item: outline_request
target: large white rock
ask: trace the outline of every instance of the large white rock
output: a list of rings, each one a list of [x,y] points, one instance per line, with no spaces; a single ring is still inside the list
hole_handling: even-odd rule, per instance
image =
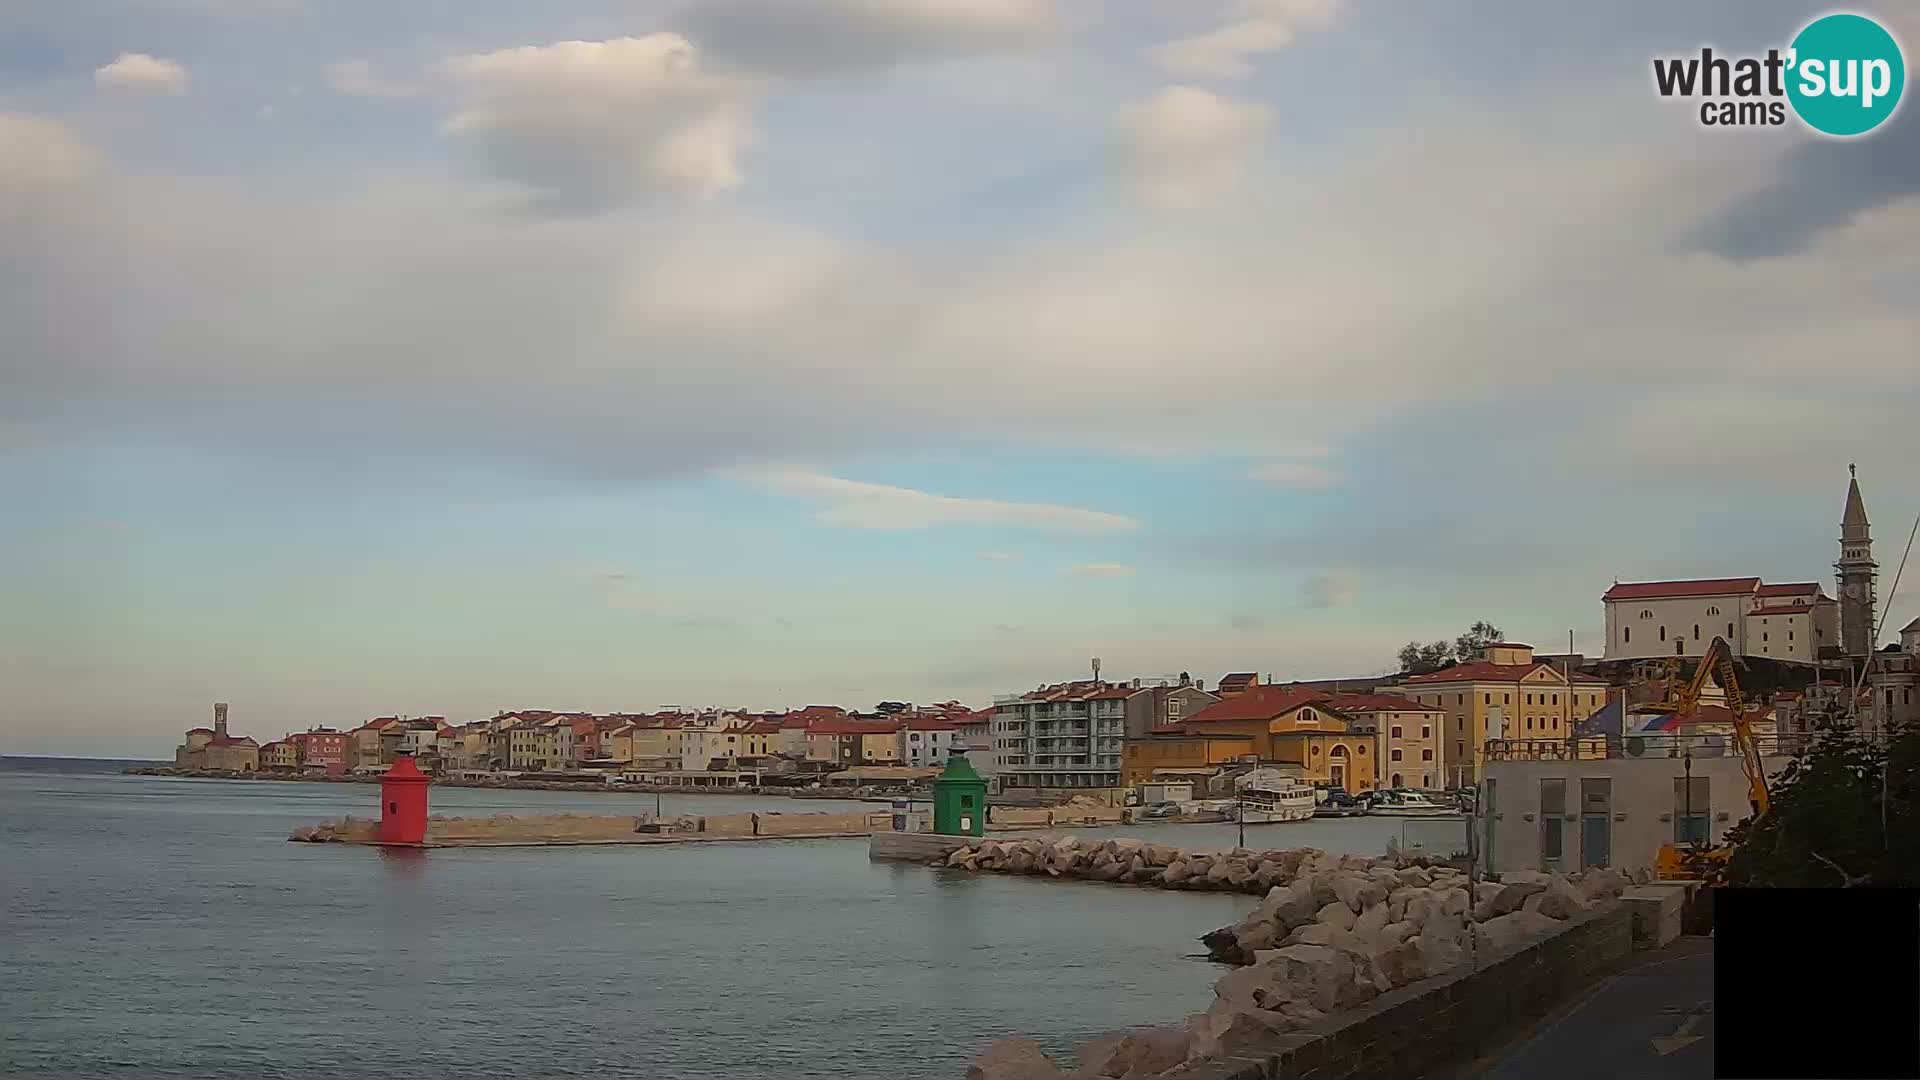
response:
[[[1011,1038],[996,1041],[977,1057],[965,1072],[966,1080],[1054,1080],[1065,1075],[1034,1040],[1023,1038]]]
[[[1537,909],[1539,914],[1558,920],[1567,919],[1589,907],[1588,903],[1575,888],[1564,882],[1554,882],[1540,897],[1540,902]]]
[[[1352,928],[1355,934],[1364,937],[1376,937],[1384,927],[1393,921],[1390,917],[1389,904],[1383,903],[1371,906],[1361,913],[1355,920]]]
[[[1544,892],[1548,883],[1535,881],[1507,883],[1491,903],[1491,914],[1496,917],[1505,915],[1521,909],[1527,897]]]
[[[1508,913],[1475,925],[1476,944],[1484,957],[1527,941],[1538,939],[1559,929],[1559,921],[1537,913],[1522,910]]]
[[[1355,924],[1357,917],[1355,910],[1343,903],[1337,901],[1326,905],[1316,913],[1315,922],[1335,926],[1343,930],[1351,930]]]
[[[1077,1052],[1080,1070],[1075,1077],[1145,1077],[1156,1076],[1186,1061],[1196,1034],[1186,1027],[1146,1027],[1108,1033],[1082,1046]]]
[[[1424,888],[1433,883],[1433,878],[1429,871],[1420,867],[1411,867],[1397,871],[1396,875],[1399,885]]]
[[[1307,944],[1331,947],[1356,947],[1356,938],[1352,931],[1333,924],[1317,922],[1303,926],[1293,931],[1286,940],[1286,944]]]
[[[1587,871],[1578,884],[1577,889],[1583,899],[1590,902],[1604,898],[1621,896],[1629,886],[1629,879],[1619,871],[1612,868]]]
[[[1407,940],[1419,932],[1419,928],[1409,921],[1392,922],[1382,928],[1379,936],[1383,940],[1397,944]]]
[[[1260,950],[1253,965],[1236,968],[1215,982],[1214,990],[1217,1001],[1235,1008],[1276,1010],[1286,1002],[1301,998],[1302,994],[1288,982],[1286,964],[1278,957],[1278,950]]]
[[[1382,992],[1418,981],[1426,976],[1425,958],[1417,941],[1404,941],[1375,952],[1376,981],[1379,973],[1384,973],[1390,985],[1378,986]]]
[[[1285,932],[1314,920],[1321,907],[1316,903],[1311,883],[1303,879],[1296,879],[1288,885],[1270,890],[1258,909],[1266,918],[1273,922]]]
[[[1319,945],[1295,944],[1277,950],[1276,961],[1283,964],[1287,982],[1297,989],[1305,992],[1303,996],[1316,1008],[1324,1012],[1332,1012],[1365,999],[1356,981],[1353,960],[1345,952]]]
[[[1190,1019],[1187,1026],[1192,1038],[1188,1045],[1188,1059],[1193,1061],[1224,1056],[1267,1039],[1296,1023],[1283,1013],[1253,1008],[1237,1008],[1221,1001],[1206,1012]],[[1150,1073],[1134,1073],[1135,1077],[1157,1075]]]

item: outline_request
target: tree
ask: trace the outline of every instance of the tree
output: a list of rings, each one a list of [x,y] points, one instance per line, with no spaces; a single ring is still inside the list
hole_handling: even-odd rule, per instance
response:
[[[1443,639],[1424,644],[1411,640],[1398,653],[1402,672],[1409,674],[1424,674],[1439,670],[1449,665],[1453,658],[1452,647]]]
[[[1504,640],[1504,632],[1487,621],[1477,621],[1464,633],[1457,638],[1454,645],[1454,657],[1462,663],[1475,659],[1488,647]]]
[[[1916,800],[1920,800],[1920,728],[1897,724],[1885,739],[1868,739],[1843,720],[1821,722],[1810,750],[1791,761],[1769,787],[1770,812],[1763,820],[1746,820],[1729,831],[1724,841],[1733,848],[1729,860],[1715,876],[1718,883],[1737,886],[1779,887],[1920,886],[1920,815],[1916,815]]]

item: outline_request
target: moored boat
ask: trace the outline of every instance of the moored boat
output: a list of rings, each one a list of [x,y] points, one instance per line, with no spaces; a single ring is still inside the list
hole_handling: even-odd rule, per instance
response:
[[[1376,816],[1401,817],[1445,817],[1460,816],[1460,811],[1455,807],[1436,802],[1430,798],[1417,792],[1402,790],[1388,790],[1375,793],[1371,801],[1369,813]]]

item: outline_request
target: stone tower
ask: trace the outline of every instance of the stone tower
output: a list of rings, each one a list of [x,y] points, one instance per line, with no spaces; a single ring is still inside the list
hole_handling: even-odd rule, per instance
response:
[[[1849,464],[1850,480],[1841,525],[1840,558],[1835,564],[1841,613],[1841,636],[1846,655],[1860,657],[1868,656],[1874,649],[1875,584],[1878,568],[1872,556],[1869,524],[1853,467]]]
[[[227,721],[228,703],[217,701],[214,705],[214,729],[216,739],[223,740],[228,737]]]

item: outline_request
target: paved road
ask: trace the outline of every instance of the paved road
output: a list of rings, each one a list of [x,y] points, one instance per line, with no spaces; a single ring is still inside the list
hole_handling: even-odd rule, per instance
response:
[[[1553,1017],[1519,1043],[1497,1052],[1475,1070],[1487,1080],[1532,1080],[1543,1076],[1561,1080],[1614,1080],[1625,1076],[1643,1080],[1708,1080],[1713,1074],[1713,959],[1711,939],[1683,939],[1671,949],[1613,977],[1567,1011]]]

